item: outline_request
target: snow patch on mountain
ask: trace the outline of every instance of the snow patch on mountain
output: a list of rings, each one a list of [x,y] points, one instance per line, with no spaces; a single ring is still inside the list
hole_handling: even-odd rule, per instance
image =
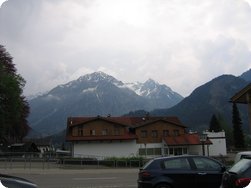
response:
[[[82,90],[82,94],[83,93],[95,92],[97,89],[97,87],[93,87],[95,88],[89,88]]]
[[[51,94],[47,94],[49,95],[45,95],[47,96],[43,99],[48,100],[57,100],[57,101],[61,100],[61,98],[57,96]]]
[[[164,95],[171,99],[172,97],[173,96],[178,95],[178,94],[172,91],[168,86],[159,84],[159,83],[151,79],[148,79],[146,82],[142,83],[138,82],[132,83],[127,83],[125,84],[126,86],[127,87],[135,92],[137,95],[142,96],[148,98],[158,98]]]

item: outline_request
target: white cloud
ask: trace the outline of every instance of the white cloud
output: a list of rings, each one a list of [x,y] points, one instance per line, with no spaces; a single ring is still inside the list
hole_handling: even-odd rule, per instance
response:
[[[0,0],[0,8],[1,6],[1,5],[7,0]]]
[[[14,58],[14,62],[17,66],[18,70],[27,82],[25,90],[26,94],[47,90],[58,84],[65,83],[84,74],[100,70],[112,75],[125,82],[144,81],[150,78],[169,86],[175,91],[185,96],[198,86],[222,74],[231,74],[238,75],[250,68],[251,49],[251,10],[250,6],[251,0],[189,0],[166,1],[162,0],[58,0],[53,1],[49,0],[23,1],[9,0],[8,7],[1,7],[0,14],[0,40]]]

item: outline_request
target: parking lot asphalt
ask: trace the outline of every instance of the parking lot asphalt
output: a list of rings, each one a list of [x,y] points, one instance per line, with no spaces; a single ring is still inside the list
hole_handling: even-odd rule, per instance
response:
[[[0,169],[1,173],[8,174],[24,178],[29,180],[37,184],[41,188],[137,188],[137,178],[138,168],[123,168],[101,169],[61,169],[57,168],[51,169],[27,169],[13,168],[11,169]]]

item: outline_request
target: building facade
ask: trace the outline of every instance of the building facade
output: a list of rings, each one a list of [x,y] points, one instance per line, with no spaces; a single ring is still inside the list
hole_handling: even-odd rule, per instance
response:
[[[204,151],[202,147],[208,148],[212,143],[207,137],[206,140],[201,140],[199,133],[186,132],[186,126],[183,125],[177,117],[102,117],[98,116],[96,117],[69,117],[67,121],[67,126],[66,141],[71,142],[72,144],[72,155],[75,157],[89,157],[94,158],[117,157],[141,156],[150,158],[158,156],[190,154],[200,154],[209,155],[209,150]]]
[[[212,156],[225,156],[227,155],[226,142],[225,131],[217,132],[213,132],[205,131],[203,132],[212,143],[211,145],[208,145],[208,151],[211,157]]]

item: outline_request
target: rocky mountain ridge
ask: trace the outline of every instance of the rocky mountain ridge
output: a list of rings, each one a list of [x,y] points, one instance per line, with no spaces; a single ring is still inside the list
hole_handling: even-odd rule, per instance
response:
[[[184,98],[180,95],[172,90],[168,86],[159,84],[155,81],[150,79],[143,83],[124,83],[109,75],[102,72],[96,72],[82,76],[76,80],[57,86],[47,93],[29,100],[31,111],[29,118],[30,126],[35,130],[44,134],[53,134],[64,129],[65,128],[66,118],[70,116],[95,116],[99,115],[104,116],[108,114],[115,116],[119,116],[134,110],[141,110],[139,109],[152,110],[158,108],[169,108],[180,102]]]

